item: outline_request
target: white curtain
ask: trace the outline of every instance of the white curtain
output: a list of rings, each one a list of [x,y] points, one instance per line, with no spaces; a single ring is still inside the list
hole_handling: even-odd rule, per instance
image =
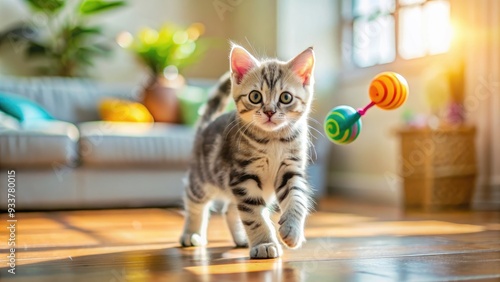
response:
[[[476,206],[500,206],[500,0],[480,0],[470,1],[454,0],[451,8],[456,10],[458,14],[463,16],[455,19],[457,24],[455,34],[464,43],[465,67],[465,95],[464,106],[469,120],[477,126],[477,157],[479,177],[476,198]]]

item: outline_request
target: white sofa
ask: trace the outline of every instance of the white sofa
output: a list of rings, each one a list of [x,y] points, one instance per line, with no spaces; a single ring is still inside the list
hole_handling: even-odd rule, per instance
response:
[[[24,96],[38,103],[59,121],[45,121],[20,124],[12,121],[0,131],[0,207],[5,208],[7,204],[7,170],[16,169],[16,208],[23,210],[162,206],[180,205],[183,188],[182,182],[190,155],[194,132],[192,128],[180,125],[106,122],[98,121],[97,105],[103,97],[115,97],[137,100],[137,88],[123,85],[110,85],[86,80],[61,78],[34,78],[0,77],[0,92],[8,92]],[[318,196],[324,193],[326,152],[327,146],[318,146],[319,163],[310,167],[309,175]]]
[[[1,190],[0,201],[3,208],[6,204],[7,170],[16,169],[17,205],[18,209],[63,209],[142,206],[179,204],[182,192],[182,180],[190,154],[193,132],[191,128],[178,125],[100,122],[96,106],[103,97],[117,97],[127,99],[137,99],[136,90],[129,86],[102,84],[86,80],[58,78],[32,78],[0,77],[0,91],[22,95],[40,104],[59,121],[29,122],[0,131],[0,184]]]

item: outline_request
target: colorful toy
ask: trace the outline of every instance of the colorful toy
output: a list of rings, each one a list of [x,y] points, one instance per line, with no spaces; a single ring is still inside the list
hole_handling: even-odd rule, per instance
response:
[[[324,128],[326,134],[331,141],[338,144],[348,144],[354,141],[359,136],[362,126],[361,118],[369,109],[375,105],[384,110],[390,110],[398,108],[406,101],[408,93],[408,84],[404,77],[394,72],[385,72],[376,76],[371,82],[369,90],[369,94],[371,102],[363,108],[356,110],[349,106],[339,106],[331,110],[325,119]]]

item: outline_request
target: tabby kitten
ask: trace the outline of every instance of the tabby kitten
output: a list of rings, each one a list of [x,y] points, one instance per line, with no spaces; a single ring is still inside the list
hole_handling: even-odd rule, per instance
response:
[[[201,118],[195,141],[193,159],[189,169],[184,199],[186,214],[186,219],[183,234],[180,240],[183,246],[201,246],[207,243],[206,237],[209,213],[209,209],[213,200],[221,200],[226,203],[225,216],[235,244],[240,247],[250,246],[250,258],[274,258],[282,255],[282,248],[278,240],[277,231],[283,243],[290,248],[298,248],[305,240],[303,231],[305,219],[311,206],[310,189],[305,177],[309,145],[309,134],[307,120],[313,95],[313,83],[314,53],[312,48],[308,48],[296,57],[288,62],[273,60],[258,61],[242,47],[234,45],[230,54],[230,74],[223,78],[215,94],[211,97]],[[282,213],[279,222],[279,231],[270,220],[268,206],[277,203]],[[231,95],[238,109],[234,112],[222,114]]]

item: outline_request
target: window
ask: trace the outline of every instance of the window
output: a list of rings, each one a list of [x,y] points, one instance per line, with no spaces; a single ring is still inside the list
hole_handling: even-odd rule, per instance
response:
[[[368,67],[380,64],[390,63],[398,59],[412,59],[447,52],[450,47],[451,35],[450,12],[450,4],[448,0],[344,0],[342,13],[344,21],[343,30],[343,47],[344,59],[359,67]]]

